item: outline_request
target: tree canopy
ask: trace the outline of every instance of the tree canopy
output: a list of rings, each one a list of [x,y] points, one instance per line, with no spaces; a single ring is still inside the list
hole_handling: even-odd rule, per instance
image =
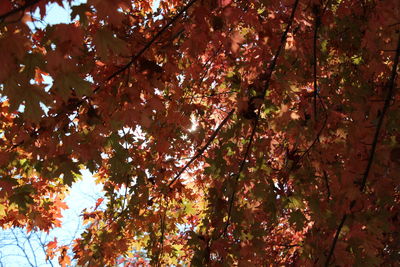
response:
[[[72,257],[82,266],[212,266],[331,266],[393,266],[400,261],[400,121],[398,85],[398,71],[400,48],[400,0],[178,0],[162,1],[93,0],[77,5],[59,0],[0,0],[0,7],[0,166],[0,223],[3,228],[18,227],[48,231],[60,225],[61,211],[67,207],[62,200],[84,167],[90,170],[104,187],[105,197],[98,200],[97,205],[82,214],[87,230],[68,247],[51,242],[47,245],[48,258],[57,257],[63,266],[70,264]],[[36,26],[50,10],[49,3],[72,6],[71,23],[50,25],[40,28]]]

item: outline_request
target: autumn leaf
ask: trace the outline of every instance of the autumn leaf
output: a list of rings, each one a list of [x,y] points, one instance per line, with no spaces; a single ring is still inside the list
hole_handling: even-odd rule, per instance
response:
[[[63,200],[85,167],[92,172],[105,194],[83,213],[85,231],[69,246],[52,241],[47,246],[49,259],[57,257],[61,266],[73,264],[81,266],[218,266],[351,266],[356,265],[397,266],[399,246],[399,146],[400,140],[399,117],[398,72],[400,56],[399,23],[400,1],[329,1],[306,3],[296,0],[241,1],[221,0],[160,1],[92,0],[77,4],[73,1],[6,1],[0,7],[0,219],[2,227],[19,226],[30,231],[37,228],[47,231],[61,225],[63,210],[68,208]],[[52,4],[64,5],[75,22],[49,23]],[[35,17],[36,9],[45,22]]]
[[[15,110],[21,106],[19,105],[24,105],[24,115],[28,120],[37,121],[41,118],[44,113],[41,107],[40,108],[40,103],[47,103],[47,98],[45,94],[39,86],[28,84],[22,84],[14,80],[10,80],[4,84],[3,92],[10,98],[10,109]]]
[[[92,92],[91,89],[91,83],[85,80],[80,77],[75,73],[65,73],[61,75],[56,77],[53,84],[52,89],[53,90],[57,92],[63,99],[65,101],[67,101],[73,92],[77,95],[81,97],[87,95],[85,96],[90,96]]]
[[[98,55],[99,55],[101,59],[106,61],[109,57],[111,52],[118,55],[127,53],[127,48],[126,43],[122,40],[116,37],[112,32],[105,28],[100,28],[97,32],[94,38],[94,42],[96,46]]]
[[[46,258],[49,259],[53,259],[55,255],[55,250],[57,247],[58,241],[57,243],[57,238],[54,238],[54,240],[47,243],[46,254]]]
[[[88,17],[87,19],[88,14],[92,12],[91,8],[86,4],[79,4],[81,5],[73,6],[71,8],[72,12],[71,13],[71,20],[74,20],[78,15],[81,25],[86,26],[88,23]]]

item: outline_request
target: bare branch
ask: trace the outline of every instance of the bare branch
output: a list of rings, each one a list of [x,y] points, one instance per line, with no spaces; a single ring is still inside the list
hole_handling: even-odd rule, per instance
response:
[[[47,256],[46,247],[45,241],[42,241],[41,236],[40,237],[38,233],[36,233],[36,236],[37,238],[41,248],[45,256],[46,254]],[[50,259],[46,259],[46,263],[50,264],[52,266],[50,267],[54,267],[53,263]]]
[[[27,253],[27,252],[23,244],[21,246],[20,241],[17,235],[14,231],[14,229],[11,229],[11,233],[12,233],[16,241],[16,243],[15,245],[21,250],[24,255],[30,266],[34,267],[37,266],[33,264],[30,260],[31,259]],[[36,263],[36,258],[34,254],[34,259]]]

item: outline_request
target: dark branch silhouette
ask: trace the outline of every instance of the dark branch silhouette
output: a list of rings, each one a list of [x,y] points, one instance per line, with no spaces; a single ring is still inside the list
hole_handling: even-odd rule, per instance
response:
[[[131,67],[136,61],[139,57],[143,55],[162,34],[176,21],[198,0],[192,0],[180,11],[163,27],[152,37],[140,51],[133,56],[129,62],[106,78],[104,82],[107,82],[118,76],[120,74]],[[100,90],[101,86],[99,86],[92,92],[95,93]]]
[[[184,167],[180,169],[180,170],[173,179],[169,182],[168,187],[172,189],[172,186],[180,177],[192,163],[204,153],[218,134],[219,132],[222,128],[227,122],[233,114],[235,111],[235,109],[232,109],[224,119],[214,131],[213,133],[209,138],[206,144],[200,149],[198,151],[195,156],[192,157],[189,162],[186,163]]]
[[[327,174],[325,170],[324,169],[323,174],[325,183],[327,191],[327,198],[328,202],[330,200],[331,192],[330,193],[329,179]]]
[[[106,78],[102,83],[105,84],[122,73],[126,70],[130,68],[143,53],[147,51],[151,46],[170,26],[181,17],[183,13],[187,11],[197,0],[192,0],[179,12],[163,27],[162,27],[140,51],[134,55],[128,63],[123,66]],[[91,97],[85,96],[80,100],[74,103],[74,105],[69,108],[75,110],[79,107],[87,100]],[[40,127],[39,129],[31,132],[30,135],[36,138],[41,131]],[[10,150],[13,150],[18,147],[22,145],[24,141],[18,143],[11,146]],[[97,93],[103,88],[101,84],[93,90],[93,94]],[[64,112],[58,113],[53,117],[57,119],[63,115],[65,115],[65,110]],[[37,3],[42,0],[36,0]],[[34,4],[28,5],[30,6]],[[15,13],[19,11],[15,11]],[[8,14],[2,15],[4,16]]]
[[[33,1],[29,1],[23,5],[17,8],[5,13],[1,15],[0,16],[0,22],[2,22],[8,17],[22,11],[23,12],[25,12],[25,10],[37,4],[43,0],[31,0]]]
[[[387,85],[387,92],[385,100],[381,114],[379,118],[378,122],[374,136],[372,145],[368,161],[360,186],[360,191],[364,192],[369,174],[370,170],[372,166],[379,137],[381,129],[383,124],[384,118],[389,108],[391,100],[394,94],[396,75],[397,77],[397,70],[399,61],[400,51],[400,35],[399,33],[396,54],[393,61],[393,65],[390,78]],[[328,256],[325,263],[325,266],[329,266],[330,261],[334,252],[338,239],[344,224],[347,218],[347,214],[344,214],[340,223],[336,231],[335,236],[331,245]],[[355,204],[355,200],[353,200],[350,205],[350,210]]]
[[[237,185],[241,174],[245,166],[246,161],[249,156],[253,140],[257,129],[262,108],[260,107],[258,110],[256,118],[253,125],[252,131],[249,138],[249,142],[247,146],[237,174],[235,176],[235,180],[231,196],[230,195],[229,203],[228,214],[224,229],[220,236],[227,233],[227,230],[230,224],[231,215],[237,189]],[[267,75],[265,79],[265,85],[261,96],[263,100],[264,99],[268,90],[270,83],[271,78],[276,66],[279,57],[282,50],[285,45],[287,39],[287,35],[293,23],[299,0],[296,0],[293,7],[288,23],[281,37],[281,41],[279,46],[267,70]]]
[[[318,92],[317,73],[317,66],[318,62],[317,57],[317,49],[318,31],[321,24],[321,20],[319,12],[319,6],[316,5],[314,9],[315,17],[314,35],[313,40],[313,83],[314,89],[313,96],[314,112],[314,116],[315,122],[317,119],[317,96]]]

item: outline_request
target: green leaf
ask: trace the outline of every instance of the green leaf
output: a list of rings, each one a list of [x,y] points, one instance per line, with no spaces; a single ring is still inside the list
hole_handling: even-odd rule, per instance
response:
[[[66,185],[71,186],[73,182],[74,182],[82,177],[80,173],[79,163],[73,162],[71,159],[64,155],[62,155],[58,157],[56,161],[55,166],[60,166],[56,169],[51,171],[51,176],[55,176],[58,177],[62,176],[63,182]]]
[[[82,175],[79,173],[73,172],[75,171],[69,170],[71,171],[66,171],[63,176],[63,183],[66,185],[71,186],[73,183],[74,182],[82,178]]]
[[[29,204],[33,204],[34,203],[33,199],[31,195],[35,191],[31,184],[26,184],[19,187],[15,188],[14,189],[14,194],[10,197],[10,201],[13,203],[17,204],[19,209],[23,211],[27,209],[27,205]]]
[[[103,60],[107,60],[111,51],[115,54],[123,54],[127,52],[127,48],[126,43],[122,40],[118,38],[110,31],[107,29],[103,28],[98,30],[95,36],[94,41],[94,42],[96,46],[97,52],[99,55]]]
[[[297,196],[292,196],[288,198],[289,202],[288,204],[288,208],[296,209],[297,208],[303,208],[304,206],[304,204],[301,197]]]
[[[2,219],[5,215],[6,217],[5,206],[4,205],[0,204],[0,219]]]
[[[23,62],[25,66],[23,69],[23,73],[25,73],[28,78],[33,78],[35,75],[35,71],[38,66],[41,69],[45,69],[45,62],[44,57],[42,54],[36,53],[29,53],[31,54],[26,54],[26,55]]]
[[[192,215],[196,213],[196,211],[193,207],[193,203],[189,202],[186,202],[184,205],[185,210],[185,214],[188,215]]]
[[[68,100],[71,94],[71,90],[74,90],[79,97],[85,96],[90,96],[92,92],[90,82],[87,81],[81,78],[78,74],[74,73],[68,73],[61,76],[56,77],[53,85],[52,90],[54,90],[62,97],[64,101]]]
[[[21,104],[25,104],[24,112],[24,117],[32,121],[37,121],[41,118],[44,113],[41,107],[40,108],[40,103],[46,103],[46,96],[42,89],[35,85],[18,82],[14,79],[7,81],[4,85],[3,93],[9,97],[10,106],[11,110],[17,110]]]

